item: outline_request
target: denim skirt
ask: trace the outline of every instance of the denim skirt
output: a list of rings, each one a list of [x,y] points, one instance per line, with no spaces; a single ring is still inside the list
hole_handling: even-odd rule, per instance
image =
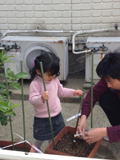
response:
[[[40,118],[34,117],[33,132],[33,137],[38,140],[47,140],[52,139],[52,137],[50,125],[49,118]],[[64,120],[62,115],[60,112],[57,116],[53,117],[51,117],[53,131],[54,137],[58,135],[58,134],[65,126]]]

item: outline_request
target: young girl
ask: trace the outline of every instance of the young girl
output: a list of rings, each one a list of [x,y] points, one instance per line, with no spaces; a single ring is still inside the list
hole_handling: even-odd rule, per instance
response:
[[[61,112],[62,107],[61,106],[60,100],[57,96],[66,97],[72,97],[76,95],[80,96],[84,93],[80,90],[75,90],[67,88],[63,88],[63,87],[57,77],[60,73],[59,72],[60,67],[59,64],[59,58],[53,53],[47,52],[43,52],[39,55],[41,56],[36,57],[34,64],[34,66],[30,72],[32,81],[30,85],[30,89],[29,100],[32,105],[33,105],[34,109],[34,122],[33,126],[34,144],[35,144],[37,148],[41,150],[41,146],[44,141],[44,140],[48,140],[48,144],[51,143],[52,139],[51,131],[49,121],[49,117],[47,107],[46,100],[48,100],[49,107],[53,130],[54,138],[65,126],[65,125]],[[44,88],[43,80],[42,78],[40,66],[40,62],[42,62],[44,72],[44,76],[46,88],[47,91],[45,93]]]

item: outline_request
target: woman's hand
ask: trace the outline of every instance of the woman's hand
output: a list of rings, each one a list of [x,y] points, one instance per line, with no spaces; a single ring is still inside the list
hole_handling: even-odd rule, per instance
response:
[[[49,99],[49,92],[47,91],[43,93],[41,97],[42,101],[44,102]]]
[[[84,115],[82,115],[79,122],[77,127],[76,134],[81,134],[85,132],[87,125],[86,116]]]
[[[75,90],[74,92],[74,96],[81,96],[83,93],[83,91],[81,90]]]
[[[93,143],[97,141],[106,136],[107,136],[107,132],[106,128],[94,128],[89,131],[85,132],[83,136],[81,137],[88,143]]]

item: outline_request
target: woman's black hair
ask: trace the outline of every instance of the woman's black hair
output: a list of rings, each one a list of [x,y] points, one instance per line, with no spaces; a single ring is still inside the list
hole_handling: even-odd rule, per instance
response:
[[[104,57],[99,63],[96,69],[96,71],[99,77],[105,79],[109,78],[110,76],[112,79],[116,79],[120,80],[120,53],[116,52],[118,53],[109,53],[104,56]]]
[[[42,51],[42,53],[40,55],[36,57],[34,62],[34,66],[29,72],[31,76],[30,81],[32,81],[35,77],[37,73],[36,72],[37,68],[41,73],[40,64],[40,62],[42,62],[44,74],[46,72],[50,72],[52,76],[53,75],[59,76],[60,72],[59,73],[60,68],[59,64],[60,60],[54,53],[50,52]]]

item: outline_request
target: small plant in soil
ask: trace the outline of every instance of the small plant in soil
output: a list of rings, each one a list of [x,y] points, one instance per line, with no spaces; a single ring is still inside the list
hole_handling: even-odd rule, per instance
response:
[[[14,113],[14,108],[18,107],[20,105],[16,103],[15,104],[11,104],[13,103],[10,101],[10,95],[13,93],[10,91],[11,87],[16,89],[20,89],[20,87],[19,83],[15,82],[21,78],[25,78],[28,74],[24,72],[21,72],[15,75],[13,71],[12,71],[8,68],[7,67],[6,73],[2,73],[1,72],[0,77],[3,77],[4,81],[2,82],[0,82],[0,119],[1,125],[7,125],[8,121],[10,122],[10,127],[11,137],[13,148],[14,151],[13,133],[12,124],[12,118],[16,116],[15,111]],[[7,56],[4,50],[3,49],[0,55],[0,67],[4,68],[4,63],[11,61],[9,58],[14,56],[10,55],[12,56]]]

